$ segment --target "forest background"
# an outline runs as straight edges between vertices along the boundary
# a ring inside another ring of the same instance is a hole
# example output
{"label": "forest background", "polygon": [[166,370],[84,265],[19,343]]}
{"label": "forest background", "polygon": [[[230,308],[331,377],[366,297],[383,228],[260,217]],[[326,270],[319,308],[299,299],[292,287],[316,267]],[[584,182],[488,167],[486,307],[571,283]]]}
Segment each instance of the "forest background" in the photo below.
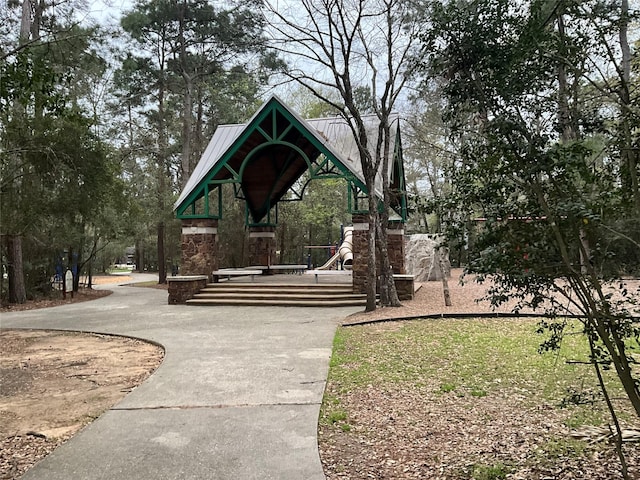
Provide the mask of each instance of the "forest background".
{"label": "forest background", "polygon": [[[98,7],[92,2],[9,1],[2,3],[0,34],[0,102],[2,274],[0,278],[2,301],[19,301],[51,293],[51,280],[61,266],[77,265],[78,280],[130,259],[140,271],[160,271],[160,281],[179,264],[180,222],[173,216],[172,205],[218,125],[246,122],[267,97],[275,92],[306,118],[336,115],[343,100],[328,86],[312,93],[291,80],[292,62],[274,42],[272,5],[261,1],[152,0]],[[394,22],[412,34],[393,38],[397,49],[413,42],[401,68],[404,90],[395,106],[402,119],[404,155],[411,215],[406,233],[451,233],[451,258],[454,265],[466,264],[475,247],[478,227],[490,217],[499,218],[506,210],[533,212],[520,192],[499,187],[509,184],[493,154],[513,139],[499,136],[507,127],[522,134],[520,149],[535,147],[537,142],[572,144],[565,151],[598,179],[606,171],[606,184],[589,183],[589,196],[598,199],[600,212],[610,212],[609,233],[601,236],[593,228],[592,253],[606,241],[602,255],[593,258],[609,273],[637,273],[640,257],[638,246],[638,107],[637,2],[527,2],[517,11],[505,1],[478,2],[324,2],[348,8],[368,3],[395,12]],[[305,245],[332,245],[340,240],[340,227],[349,223],[345,185],[340,180],[312,181],[302,202],[289,202],[281,208],[277,236],[281,263],[301,263],[311,251],[314,265],[324,262],[326,250],[305,250]],[[227,188],[219,231],[221,267],[245,265],[247,256],[243,206]],[[351,85],[354,101],[363,113],[376,113],[376,87],[362,74],[361,83]],[[525,37],[537,15],[545,17],[537,27],[550,40],[537,50],[523,48],[527,38],[540,47],[540,38]],[[494,198],[492,209],[472,196],[481,181]],[[532,161],[523,154],[517,157],[524,169]],[[477,171],[504,175],[479,179]],[[501,166],[517,173],[515,163]],[[589,182],[571,177],[574,184]]]}

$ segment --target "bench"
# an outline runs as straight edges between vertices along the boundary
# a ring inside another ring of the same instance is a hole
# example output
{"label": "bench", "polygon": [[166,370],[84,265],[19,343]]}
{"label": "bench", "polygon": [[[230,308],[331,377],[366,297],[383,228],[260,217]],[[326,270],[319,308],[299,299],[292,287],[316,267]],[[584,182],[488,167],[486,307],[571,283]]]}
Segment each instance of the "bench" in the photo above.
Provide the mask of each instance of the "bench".
{"label": "bench", "polygon": [[300,273],[309,267],[305,264],[279,264],[277,265],[264,266],[262,265],[252,265],[246,268],[251,269],[261,270],[265,274],[270,274],[283,271],[291,271],[295,273]]}
{"label": "bench", "polygon": [[304,264],[284,264],[280,265],[270,265],[267,270],[276,272],[279,271],[291,271],[294,273],[300,273],[303,271],[307,270],[308,266]]}
{"label": "bench", "polygon": [[341,270],[319,270],[306,270],[304,274],[311,274],[315,275],[315,283],[318,283],[319,276],[323,276],[327,275],[331,276],[340,275],[351,275],[352,273],[351,271]]}
{"label": "bench", "polygon": [[251,275],[251,281],[254,281],[256,275],[261,275],[263,270],[253,269],[220,269],[212,272],[213,283],[218,283],[221,276],[222,277],[227,277],[227,281],[233,276],[242,276]]}

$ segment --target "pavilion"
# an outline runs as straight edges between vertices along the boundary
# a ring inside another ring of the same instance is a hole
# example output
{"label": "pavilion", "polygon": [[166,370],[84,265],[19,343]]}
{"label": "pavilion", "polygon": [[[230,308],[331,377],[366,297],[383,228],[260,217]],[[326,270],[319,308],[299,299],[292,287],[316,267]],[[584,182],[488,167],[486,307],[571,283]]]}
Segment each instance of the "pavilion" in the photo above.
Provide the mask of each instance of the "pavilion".
{"label": "pavilion", "polygon": [[[235,196],[245,203],[245,222],[249,232],[250,264],[271,266],[276,264],[276,238],[278,202],[301,200],[306,185],[299,181],[304,174],[309,181],[326,178],[341,178],[346,180],[348,191],[348,208],[353,224],[353,291],[359,293],[366,291],[368,249],[367,244],[368,219],[367,208],[367,191],[357,148],[350,127],[344,117],[334,117],[304,120],[275,95],[266,101],[246,124],[221,125],[217,129],[174,206],[177,217],[182,220],[182,276],[203,275],[209,277],[219,269],[218,261],[217,228],[222,216],[222,185],[229,183],[233,185]],[[394,273],[404,274],[404,225],[407,213],[405,183],[399,123],[396,117],[392,123],[392,159],[389,163],[390,188],[393,193],[391,205],[396,214],[389,227],[389,253]],[[377,139],[377,116],[366,116],[369,140],[374,146]],[[380,174],[376,180],[375,195],[382,199],[382,180]]]}

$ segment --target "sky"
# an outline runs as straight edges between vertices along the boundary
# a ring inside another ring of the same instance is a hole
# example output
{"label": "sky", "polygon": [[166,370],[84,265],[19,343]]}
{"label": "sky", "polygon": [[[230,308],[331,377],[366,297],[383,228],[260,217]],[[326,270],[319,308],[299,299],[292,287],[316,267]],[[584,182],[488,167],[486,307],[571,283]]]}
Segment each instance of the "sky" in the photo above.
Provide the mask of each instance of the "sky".
{"label": "sky", "polygon": [[101,24],[113,25],[118,24],[123,12],[132,8],[133,4],[133,0],[99,0],[97,1],[90,1],[89,15],[92,19]]}

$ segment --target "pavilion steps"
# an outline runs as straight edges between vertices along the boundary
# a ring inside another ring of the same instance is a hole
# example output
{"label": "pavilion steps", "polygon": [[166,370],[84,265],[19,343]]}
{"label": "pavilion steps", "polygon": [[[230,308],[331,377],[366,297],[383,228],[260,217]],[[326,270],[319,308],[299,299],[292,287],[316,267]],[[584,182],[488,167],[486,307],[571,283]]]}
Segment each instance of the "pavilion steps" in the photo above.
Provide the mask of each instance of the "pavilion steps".
{"label": "pavilion steps", "polygon": [[354,294],[351,286],[330,284],[318,285],[239,284],[218,283],[208,285],[186,303],[190,305],[235,305],[258,306],[285,306],[318,307],[361,306],[366,305],[366,295]]}

